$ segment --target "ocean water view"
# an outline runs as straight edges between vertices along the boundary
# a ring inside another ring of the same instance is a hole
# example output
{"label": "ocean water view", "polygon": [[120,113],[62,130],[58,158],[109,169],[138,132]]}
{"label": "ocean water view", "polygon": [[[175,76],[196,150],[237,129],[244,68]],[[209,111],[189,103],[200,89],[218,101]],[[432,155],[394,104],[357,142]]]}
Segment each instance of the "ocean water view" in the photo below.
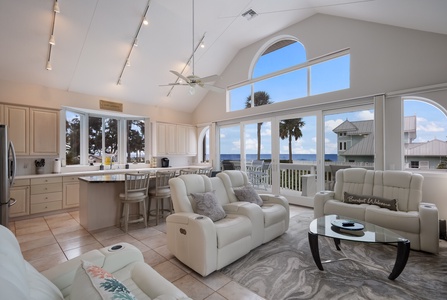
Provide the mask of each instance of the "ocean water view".
{"label": "ocean water view", "polygon": [[[308,161],[316,161],[316,154],[293,154],[292,156],[293,160]],[[240,161],[240,154],[221,154],[220,157],[221,160],[231,160]],[[337,154],[326,154],[325,156],[325,160],[328,161],[337,161]],[[257,158],[257,154],[247,154],[246,157],[247,160],[256,160]],[[262,159],[260,160],[270,160],[271,158],[271,154],[261,154],[260,158]],[[280,160],[286,160],[290,159],[288,154],[280,154]]]}

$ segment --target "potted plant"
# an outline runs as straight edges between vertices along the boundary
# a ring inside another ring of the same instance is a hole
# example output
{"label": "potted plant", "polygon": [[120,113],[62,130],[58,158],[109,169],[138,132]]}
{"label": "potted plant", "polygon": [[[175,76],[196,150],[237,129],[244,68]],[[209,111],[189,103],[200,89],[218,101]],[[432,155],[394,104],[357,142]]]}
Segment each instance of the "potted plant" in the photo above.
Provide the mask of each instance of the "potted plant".
{"label": "potted plant", "polygon": [[42,158],[42,159],[35,160],[36,172],[36,174],[42,174],[44,173],[45,159]]}

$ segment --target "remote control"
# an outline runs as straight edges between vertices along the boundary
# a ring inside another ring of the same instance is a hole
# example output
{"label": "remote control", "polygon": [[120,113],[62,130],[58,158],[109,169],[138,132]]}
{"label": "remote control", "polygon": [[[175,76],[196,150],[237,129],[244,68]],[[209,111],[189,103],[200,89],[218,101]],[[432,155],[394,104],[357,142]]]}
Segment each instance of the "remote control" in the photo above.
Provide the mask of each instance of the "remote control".
{"label": "remote control", "polygon": [[343,222],[342,225],[346,227],[350,227],[355,225],[354,222]]}

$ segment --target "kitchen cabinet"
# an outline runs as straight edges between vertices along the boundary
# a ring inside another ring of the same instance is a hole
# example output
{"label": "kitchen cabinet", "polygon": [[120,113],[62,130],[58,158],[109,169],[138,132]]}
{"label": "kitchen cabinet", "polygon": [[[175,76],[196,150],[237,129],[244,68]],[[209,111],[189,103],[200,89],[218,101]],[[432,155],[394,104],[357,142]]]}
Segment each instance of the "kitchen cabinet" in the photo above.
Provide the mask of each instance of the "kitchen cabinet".
{"label": "kitchen cabinet", "polygon": [[58,155],[59,143],[59,111],[50,109],[32,108],[23,106],[7,105],[2,105],[3,110],[0,114],[3,118],[4,123],[8,126],[8,134],[10,139],[14,144],[16,155],[20,156],[27,155]]}
{"label": "kitchen cabinet", "polygon": [[157,156],[164,155],[197,155],[197,147],[196,128],[193,126],[162,123],[157,123]]}
{"label": "kitchen cabinet", "polygon": [[4,108],[5,112],[4,113],[5,123],[8,127],[8,133],[9,139],[13,142],[16,154],[17,156],[24,155],[29,155],[29,108],[25,107],[9,105],[5,105]]}
{"label": "kitchen cabinet", "polygon": [[31,179],[30,204],[30,214],[40,213],[62,209],[62,177],[48,177],[46,178],[39,178]]}
{"label": "kitchen cabinet", "polygon": [[10,207],[9,214],[11,218],[14,217],[29,215],[30,211],[29,209],[30,201],[29,202],[30,196],[30,179],[18,179],[20,180],[15,180],[13,185],[10,190],[10,197],[16,200],[16,203]]}
{"label": "kitchen cabinet", "polygon": [[78,176],[64,176],[63,179],[63,197],[62,208],[67,208],[78,207],[79,205],[79,183]]}
{"label": "kitchen cabinet", "polygon": [[30,155],[58,155],[59,135],[59,111],[44,109],[34,108],[30,108]]}

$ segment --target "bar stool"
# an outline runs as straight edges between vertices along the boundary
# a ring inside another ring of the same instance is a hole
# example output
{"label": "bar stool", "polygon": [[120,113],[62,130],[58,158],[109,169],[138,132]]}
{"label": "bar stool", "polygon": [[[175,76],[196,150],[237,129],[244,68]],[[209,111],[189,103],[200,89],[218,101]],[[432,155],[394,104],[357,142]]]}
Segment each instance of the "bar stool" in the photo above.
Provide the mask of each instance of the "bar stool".
{"label": "bar stool", "polygon": [[[148,198],[149,174],[125,174],[125,192],[119,195],[120,199],[119,214],[120,218],[119,223],[120,229],[124,224],[124,230],[127,234],[128,230],[128,224],[131,223],[144,222],[145,227],[147,227],[147,223],[146,200]],[[135,218],[131,220],[130,217],[130,205],[138,203],[138,213],[134,216]]]}
{"label": "bar stool", "polygon": [[[157,171],[155,177],[156,181],[155,183],[155,187],[149,189],[149,195],[148,216],[151,216],[151,211],[156,218],[156,225],[158,225],[159,218],[164,216],[164,212],[172,213],[173,211],[172,206],[171,193],[169,184],[169,180],[175,176],[175,172],[163,171]],[[170,209],[164,209],[164,199],[169,199],[169,203]],[[156,208],[153,210],[151,210],[151,202],[154,198],[156,202]],[[160,206],[160,201],[161,203],[161,209]]]}
{"label": "bar stool", "polygon": [[197,174],[198,170],[196,169],[180,169],[179,174],[182,175],[193,174]]}

